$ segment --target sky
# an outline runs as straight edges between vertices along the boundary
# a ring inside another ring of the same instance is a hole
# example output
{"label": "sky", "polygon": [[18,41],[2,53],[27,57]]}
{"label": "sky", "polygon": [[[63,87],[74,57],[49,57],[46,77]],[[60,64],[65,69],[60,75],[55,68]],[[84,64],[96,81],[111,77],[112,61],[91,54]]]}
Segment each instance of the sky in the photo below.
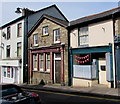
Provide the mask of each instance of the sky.
{"label": "sky", "polygon": [[13,1],[15,0],[11,1],[11,0],[8,2],[4,0],[1,1],[0,2],[0,26],[4,25],[4,24],[8,23],[13,20],[21,16],[21,14],[16,14],[15,11],[17,7],[24,8],[26,8],[37,11],[38,10],[42,9],[51,5],[56,4],[57,6],[69,21],[70,21],[86,16],[98,13],[114,8],[118,7],[118,1],[116,0],[103,0],[105,1],[101,0],[101,1],[99,0],[99,2],[95,2],[94,0],[90,0],[88,3],[88,0],[84,0],[84,3],[82,0],[80,1],[75,0],[73,1],[67,1],[63,0],[65,1],[60,0],[62,1],[57,1],[57,2],[54,0],[51,2],[47,0],[46,1],[46,2],[40,0],[35,0],[31,2],[30,2],[32,0],[29,0],[29,2],[28,2],[25,0],[23,1],[25,2],[19,2],[23,0],[17,0],[17,2]]}

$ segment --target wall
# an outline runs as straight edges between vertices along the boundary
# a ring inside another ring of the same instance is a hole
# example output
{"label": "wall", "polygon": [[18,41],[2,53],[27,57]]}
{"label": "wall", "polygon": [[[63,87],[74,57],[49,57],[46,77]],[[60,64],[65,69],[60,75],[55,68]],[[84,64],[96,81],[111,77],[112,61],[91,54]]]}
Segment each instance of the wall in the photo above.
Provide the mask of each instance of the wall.
{"label": "wall", "polygon": [[100,46],[109,45],[109,43],[113,43],[113,21],[111,20],[106,20],[108,21],[103,21],[98,23],[90,24],[89,27],[89,46]]}

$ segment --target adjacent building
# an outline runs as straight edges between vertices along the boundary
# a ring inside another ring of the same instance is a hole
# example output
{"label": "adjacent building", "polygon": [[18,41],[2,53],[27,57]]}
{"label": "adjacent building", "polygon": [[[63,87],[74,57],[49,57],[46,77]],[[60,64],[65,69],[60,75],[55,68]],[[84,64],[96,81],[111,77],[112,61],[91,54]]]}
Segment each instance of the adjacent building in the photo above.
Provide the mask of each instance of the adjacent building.
{"label": "adjacent building", "polygon": [[[70,36],[70,82],[72,86],[93,87],[91,86],[103,85],[110,88],[112,87],[116,87],[117,83],[116,84],[118,75],[117,71],[118,71],[120,67],[118,63],[119,63],[120,56],[119,55],[120,53],[118,43],[119,45],[119,19],[120,7],[119,7],[111,10],[110,10],[97,14],[81,18],[70,22],[70,28],[69,26]],[[119,51],[116,51],[116,46],[118,50]],[[117,39],[117,43],[116,45],[116,41]],[[116,64],[117,61],[117,65]]]}
{"label": "adjacent building", "polygon": [[69,22],[64,20],[47,15],[43,15],[39,20],[34,26],[31,30],[28,35],[29,51],[29,63],[28,65],[30,70],[29,73],[30,79],[30,83],[37,84],[45,83],[46,84],[55,84],[68,85],[68,34],[67,27]]}

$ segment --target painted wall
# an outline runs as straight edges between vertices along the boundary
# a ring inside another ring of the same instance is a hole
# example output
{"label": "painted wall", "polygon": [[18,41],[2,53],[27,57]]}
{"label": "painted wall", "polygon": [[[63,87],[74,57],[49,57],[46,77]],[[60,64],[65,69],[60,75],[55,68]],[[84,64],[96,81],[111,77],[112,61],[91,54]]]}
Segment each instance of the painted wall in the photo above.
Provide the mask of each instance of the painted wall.
{"label": "painted wall", "polygon": [[89,25],[89,46],[100,46],[109,45],[109,43],[113,43],[113,21],[111,20],[106,20],[108,21],[103,21],[98,23],[92,24]]}
{"label": "painted wall", "polygon": [[[2,66],[13,66],[18,67],[18,71],[19,72],[18,75],[19,73],[18,81],[19,79],[18,83],[22,83],[23,82],[23,62],[21,65],[20,66],[19,59],[21,59],[17,57],[17,43],[20,42],[21,42],[22,47],[21,54],[22,63],[23,61],[23,49],[24,45],[23,43],[24,39],[23,41],[24,29],[24,20],[20,20],[22,21],[19,21],[11,25],[10,26],[11,35],[9,40],[5,39],[2,35],[1,40],[1,41],[4,47],[2,49],[2,53],[1,53],[2,55],[0,63],[1,69],[1,73],[2,71]],[[22,23],[22,35],[21,37],[17,37],[17,25],[20,23]],[[7,45],[10,45],[10,58],[7,58],[6,55],[6,49]],[[7,36],[7,27],[6,27],[4,28],[3,28],[1,33],[2,33],[4,32]],[[2,80],[5,80],[6,84],[8,82],[10,82],[10,79],[8,78],[6,78]],[[12,78],[11,81],[11,82],[13,82]]]}
{"label": "painted wall", "polygon": [[[106,20],[108,21],[104,21],[88,25],[89,41],[89,46],[100,46],[109,45],[109,43],[113,43],[113,21],[111,20]],[[72,30],[71,29],[70,36],[70,46],[73,48],[78,48],[78,28],[80,27],[76,28]]]}

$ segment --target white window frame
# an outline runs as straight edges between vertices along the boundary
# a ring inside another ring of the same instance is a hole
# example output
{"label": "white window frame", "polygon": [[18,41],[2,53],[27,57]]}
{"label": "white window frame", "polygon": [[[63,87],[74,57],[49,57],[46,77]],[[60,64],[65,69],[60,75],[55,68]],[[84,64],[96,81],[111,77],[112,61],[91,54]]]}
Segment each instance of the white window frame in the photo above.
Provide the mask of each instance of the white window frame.
{"label": "white window frame", "polygon": [[[38,57],[37,59],[37,54],[34,54],[33,57],[33,71],[38,71],[37,66],[38,62],[37,64],[38,60],[37,62]],[[36,68],[35,65],[35,61],[36,63]],[[35,57],[36,57],[36,58],[35,59]]]}
{"label": "white window frame", "polygon": [[[22,44],[23,43],[19,42],[17,44],[17,57],[21,57],[22,53]],[[20,53],[19,54],[19,52],[20,52]]]}
{"label": "white window frame", "polygon": [[[46,72],[50,72],[50,68],[47,68],[47,64],[49,60],[50,63],[50,53],[47,53],[46,56]],[[49,58],[48,60],[48,56],[49,54]],[[49,65],[49,67],[50,67],[50,66]]]}
{"label": "white window frame", "polygon": [[42,34],[43,36],[48,35],[48,26],[46,26],[42,28]]}
{"label": "white window frame", "polygon": [[[60,41],[60,28],[53,30],[54,38],[54,43],[60,43],[61,39]],[[56,37],[59,37],[59,40],[56,40]]]}
{"label": "white window frame", "polygon": [[17,27],[18,25],[18,32],[17,37],[21,37],[22,35],[22,23],[18,23]]}
{"label": "white window frame", "polygon": [[[42,53],[40,54],[39,55],[39,66],[40,72],[43,72],[44,70],[44,54]],[[43,62],[43,68],[41,68],[41,61]],[[41,55],[42,55],[42,59],[41,59]]]}
{"label": "white window frame", "polygon": [[81,27],[79,30],[79,45],[88,45],[89,43],[89,33],[88,26],[84,27]]}
{"label": "white window frame", "polygon": [[34,41],[34,46],[38,46],[38,33],[37,33],[33,35]]}
{"label": "white window frame", "polygon": [[[10,45],[7,45],[6,48],[6,57],[9,58],[10,58],[11,49],[9,48],[11,48]],[[9,50],[9,57],[8,54],[8,48]]]}

